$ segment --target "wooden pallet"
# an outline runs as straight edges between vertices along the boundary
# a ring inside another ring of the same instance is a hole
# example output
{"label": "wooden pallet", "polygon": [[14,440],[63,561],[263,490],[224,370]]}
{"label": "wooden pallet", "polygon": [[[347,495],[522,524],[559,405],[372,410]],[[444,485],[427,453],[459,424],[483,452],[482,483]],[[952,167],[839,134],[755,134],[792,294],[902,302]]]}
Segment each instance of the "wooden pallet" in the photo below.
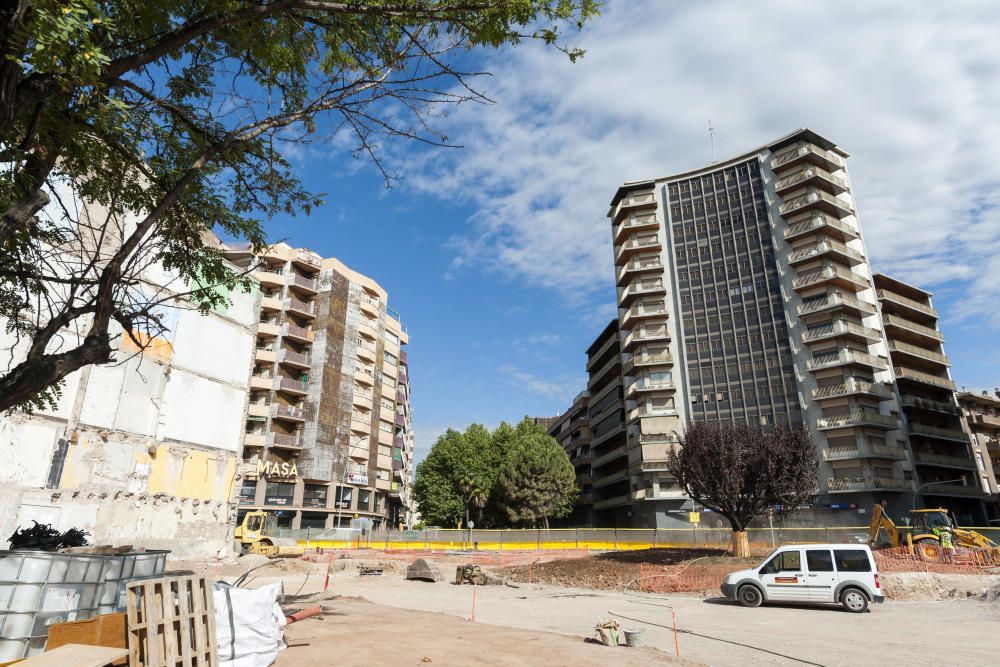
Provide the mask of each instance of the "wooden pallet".
{"label": "wooden pallet", "polygon": [[127,584],[127,630],[129,657],[129,667],[218,667],[212,583],[211,577],[195,576],[171,576],[162,578],[139,580]]}

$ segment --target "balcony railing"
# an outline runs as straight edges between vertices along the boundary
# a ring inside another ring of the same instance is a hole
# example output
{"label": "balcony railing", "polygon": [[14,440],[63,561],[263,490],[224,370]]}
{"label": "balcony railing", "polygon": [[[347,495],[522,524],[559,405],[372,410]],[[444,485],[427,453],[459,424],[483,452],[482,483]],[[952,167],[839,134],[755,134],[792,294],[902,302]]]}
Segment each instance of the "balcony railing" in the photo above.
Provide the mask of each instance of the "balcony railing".
{"label": "balcony railing", "polygon": [[922,359],[938,363],[945,366],[951,366],[950,362],[947,356],[941,353],[935,352],[918,346],[895,340],[890,340],[888,344],[890,352],[896,352],[918,357]]}
{"label": "balcony railing", "polygon": [[842,192],[847,191],[849,187],[846,179],[838,175],[832,174],[824,169],[814,166],[810,166],[776,180],[775,188],[778,193],[784,192],[808,183],[814,184],[822,188],[828,188],[836,194]]}
{"label": "balcony railing", "polygon": [[619,214],[629,208],[637,206],[656,206],[655,195],[653,190],[637,191],[626,193],[615,207],[613,215],[614,219],[618,218]]}
{"label": "balcony railing", "polygon": [[637,367],[641,367],[666,364],[672,363],[672,356],[668,353],[662,353],[660,354],[637,354],[626,360],[623,364],[623,374],[630,375],[632,370]]}
{"label": "balcony railing", "polygon": [[794,264],[806,261],[826,255],[832,255],[843,259],[852,264],[858,264],[864,262],[864,256],[861,252],[857,251],[838,241],[832,240],[824,240],[816,244],[793,251],[789,257],[789,263]]}
{"label": "balcony railing", "polygon": [[279,360],[282,363],[287,363],[291,365],[303,366],[308,367],[311,363],[311,355],[300,353],[287,349],[282,349],[280,353]]}
{"label": "balcony railing", "polygon": [[595,371],[590,372],[590,377],[588,382],[588,386],[598,384],[598,381],[609,371],[619,364],[621,359],[620,355],[612,355],[608,362],[599,369]]}
{"label": "balcony railing", "polygon": [[886,301],[898,304],[932,317],[937,317],[937,310],[928,304],[909,298],[887,289],[882,288],[875,291],[880,301]]}
{"label": "balcony railing", "polygon": [[940,454],[918,450],[914,450],[914,457],[917,464],[938,465],[948,467],[953,467],[967,469],[975,469],[976,465],[971,458],[949,455]]}
{"label": "balcony railing", "polygon": [[647,317],[664,316],[669,314],[665,304],[661,303],[657,305],[641,304],[641,303],[633,306],[624,312],[623,319],[628,320],[643,317]]}
{"label": "balcony railing", "polygon": [[955,383],[950,379],[915,370],[905,367],[896,365],[895,372],[897,379],[907,379],[949,389],[955,389]]}
{"label": "balcony railing", "polygon": [[651,235],[641,235],[633,236],[619,246],[618,252],[618,256],[622,256],[627,251],[637,251],[652,248],[657,248],[661,246],[661,242],[657,234]]}
{"label": "balcony railing", "polygon": [[887,313],[883,313],[883,321],[886,326],[896,326],[906,330],[937,341],[943,341],[944,337],[942,333],[935,328],[919,324],[894,314]]}
{"label": "balcony railing", "polygon": [[317,291],[317,282],[314,278],[309,278],[296,274],[289,275],[289,284],[313,291]]}
{"label": "balcony railing", "polygon": [[850,202],[832,195],[815,187],[808,187],[804,193],[791,197],[779,207],[779,213],[786,218],[813,208],[820,210],[836,217],[843,218],[854,213],[854,209]]}
{"label": "balcony railing", "polygon": [[622,495],[595,501],[593,505],[594,510],[599,510],[625,505],[629,503],[629,494]]}
{"label": "balcony railing", "polygon": [[996,427],[1000,427],[1000,415],[994,415],[983,413],[975,413],[972,417],[972,421],[977,424],[981,424]]}
{"label": "balcony railing", "polygon": [[958,415],[962,412],[957,405],[947,402],[934,400],[911,395],[902,395],[902,404],[904,407],[954,415]]}
{"label": "balcony railing", "polygon": [[619,269],[617,275],[619,285],[623,282],[629,273],[636,272],[658,270],[662,269],[663,265],[659,258],[654,259],[648,259],[637,261],[634,259],[628,262]]}
{"label": "balcony railing", "polygon": [[597,468],[611,461],[628,456],[626,446],[620,446],[602,455],[594,457],[592,460],[592,468]]}
{"label": "balcony railing", "polygon": [[868,282],[866,277],[860,274],[856,273],[845,267],[837,265],[829,265],[817,270],[811,271],[801,274],[793,280],[793,286],[796,290],[830,281],[837,281],[846,282],[853,286],[864,288],[868,286]]}
{"label": "balcony railing", "polygon": [[946,440],[954,442],[967,443],[969,440],[968,435],[962,430],[927,425],[911,421],[908,425],[910,434],[929,438]]}
{"label": "balcony railing", "polygon": [[826,430],[858,426],[868,426],[892,430],[899,427],[899,421],[894,417],[867,410],[858,410],[845,415],[826,416],[817,418],[817,429]]}
{"label": "balcony railing", "polygon": [[984,493],[980,488],[974,485],[967,486],[956,484],[935,484],[935,485],[927,487],[924,493],[928,495],[974,496],[979,496]]}
{"label": "balcony railing", "polygon": [[872,329],[856,323],[848,321],[839,320],[830,324],[812,329],[808,330],[803,336],[803,341],[808,342],[813,342],[841,336],[847,336],[851,335],[864,340],[878,341],[882,336],[878,330]]}
{"label": "balcony railing", "polygon": [[871,315],[876,312],[876,308],[874,304],[862,300],[853,295],[839,292],[834,292],[829,294],[824,298],[811,301],[802,304],[798,306],[797,311],[800,316],[829,309],[841,307],[849,308],[865,315]]}
{"label": "balcony railing", "polygon": [[306,416],[304,408],[285,404],[273,404],[271,408],[271,414],[276,417],[284,417],[297,420],[305,420]]}
{"label": "balcony railing", "polygon": [[885,370],[887,367],[883,359],[867,353],[853,350],[843,349],[836,353],[822,354],[815,356],[807,362],[807,368],[812,371],[845,365],[856,364],[868,366],[880,370]]}
{"label": "balcony railing", "polygon": [[832,447],[823,450],[823,459],[828,461],[873,458],[896,460],[906,460],[906,451],[902,448],[883,445],[875,445],[865,444],[860,446]]}
{"label": "balcony railing", "polygon": [[639,281],[635,281],[629,284],[623,292],[621,301],[626,302],[632,298],[644,294],[648,294],[665,291],[664,282],[660,279],[655,280]]}
{"label": "balcony railing", "polygon": [[280,390],[286,390],[298,393],[307,393],[308,389],[308,386],[306,382],[289,378],[280,378],[276,380],[276,388]]}
{"label": "balcony railing", "polygon": [[844,160],[838,155],[808,142],[802,141],[790,148],[782,151],[773,156],[771,163],[773,170],[779,170],[783,167],[805,161],[816,163],[830,171],[836,170],[844,167]]}
{"label": "balcony railing", "polygon": [[850,478],[830,479],[828,486],[828,491],[833,493],[842,492],[878,490],[912,490],[912,482],[904,480],[890,478],[876,477],[870,478]]}
{"label": "balcony railing", "polygon": [[292,337],[311,342],[314,338],[313,330],[289,323],[284,323],[282,330],[282,335]]}
{"label": "balcony railing", "polygon": [[844,382],[836,385],[821,387],[812,390],[811,395],[813,399],[819,400],[861,394],[887,399],[892,396],[892,390],[890,386],[884,383],[877,383],[851,378]]}
{"label": "balcony railing", "polygon": [[302,301],[294,298],[289,298],[285,300],[284,305],[286,310],[290,310],[308,315],[314,315],[314,303]]}
{"label": "balcony railing", "polygon": [[657,227],[658,223],[654,212],[640,213],[630,215],[622,220],[615,229],[615,239],[619,238],[622,234],[632,230]]}
{"label": "balcony railing", "polygon": [[268,434],[268,439],[269,445],[278,447],[289,448],[301,448],[301,439],[299,435],[292,435],[272,432]]}
{"label": "balcony railing", "polygon": [[859,238],[859,233],[854,227],[834,217],[818,211],[807,219],[791,223],[784,233],[784,239],[789,240],[797,237],[816,232],[821,232],[842,241]]}

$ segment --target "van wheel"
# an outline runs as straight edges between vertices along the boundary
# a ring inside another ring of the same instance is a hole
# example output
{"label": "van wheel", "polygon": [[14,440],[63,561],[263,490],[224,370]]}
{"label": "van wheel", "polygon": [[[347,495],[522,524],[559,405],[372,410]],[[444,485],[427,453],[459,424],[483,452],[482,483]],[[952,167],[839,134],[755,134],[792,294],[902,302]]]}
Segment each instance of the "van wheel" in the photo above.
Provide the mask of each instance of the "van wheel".
{"label": "van wheel", "polygon": [[861,613],[867,610],[869,604],[867,596],[860,590],[856,588],[847,588],[841,594],[840,601],[845,610],[852,613]]}
{"label": "van wheel", "polygon": [[759,589],[752,585],[748,584],[743,586],[738,590],[737,597],[738,600],[742,606],[751,608],[760,606],[762,602],[762,595]]}

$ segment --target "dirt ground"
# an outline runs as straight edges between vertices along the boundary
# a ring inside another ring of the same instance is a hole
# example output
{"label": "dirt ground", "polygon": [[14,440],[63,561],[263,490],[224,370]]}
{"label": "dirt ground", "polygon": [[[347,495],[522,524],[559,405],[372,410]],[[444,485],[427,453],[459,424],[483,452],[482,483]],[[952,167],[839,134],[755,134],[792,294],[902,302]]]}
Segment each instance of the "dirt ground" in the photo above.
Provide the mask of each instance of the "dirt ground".
{"label": "dirt ground", "polygon": [[699,663],[675,659],[653,648],[607,647],[572,636],[488,625],[438,613],[419,612],[380,605],[357,599],[336,598],[323,602],[324,614],[321,619],[312,618],[287,626],[286,635],[289,647],[280,653],[274,667],[328,667],[335,653],[338,667],[383,665],[425,667],[507,666],[511,667],[571,665],[585,667],[613,664],[623,667],[650,667],[663,664],[694,665]]}

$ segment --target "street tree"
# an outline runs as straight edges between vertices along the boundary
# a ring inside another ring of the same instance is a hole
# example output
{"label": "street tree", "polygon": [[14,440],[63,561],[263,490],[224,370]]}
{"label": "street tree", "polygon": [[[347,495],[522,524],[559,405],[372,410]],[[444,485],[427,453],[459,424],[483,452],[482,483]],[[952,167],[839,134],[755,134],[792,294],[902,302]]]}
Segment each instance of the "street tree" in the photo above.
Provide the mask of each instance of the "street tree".
{"label": "street tree", "polygon": [[764,428],[743,423],[693,422],[687,426],[680,438],[680,446],[668,452],[668,468],[687,496],[729,520],[733,533],[733,556],[746,558],[750,555],[746,529],[750,522],[776,504],[798,506],[817,493],[817,464],[815,448],[807,430],[801,426]]}
{"label": "street tree", "polygon": [[[215,229],[259,252],[268,244],[262,221],[276,214],[309,213],[322,199],[303,188],[286,156],[295,145],[326,135],[373,161],[387,179],[394,177],[380,148],[389,136],[439,146],[453,144],[432,122],[447,105],[491,101],[474,87],[477,72],[464,69],[469,49],[510,47],[532,39],[554,46],[575,60],[581,53],[563,44],[565,28],[578,28],[597,13],[598,0],[363,0],[13,0],[0,4],[0,319],[4,319],[10,362],[0,372],[0,411],[51,405],[64,377],[85,365],[111,362],[123,334],[138,345],[155,337],[165,326],[162,310],[183,296],[201,310],[219,306],[227,290],[247,284],[205,235]],[[147,271],[170,271],[180,282],[165,293],[148,289]]]}
{"label": "street tree", "polygon": [[578,494],[574,468],[562,446],[540,427],[527,422],[533,428],[518,440],[507,464],[499,476],[496,491],[497,498],[508,519],[515,524],[542,525],[548,530],[550,518],[561,518],[571,513]]}

